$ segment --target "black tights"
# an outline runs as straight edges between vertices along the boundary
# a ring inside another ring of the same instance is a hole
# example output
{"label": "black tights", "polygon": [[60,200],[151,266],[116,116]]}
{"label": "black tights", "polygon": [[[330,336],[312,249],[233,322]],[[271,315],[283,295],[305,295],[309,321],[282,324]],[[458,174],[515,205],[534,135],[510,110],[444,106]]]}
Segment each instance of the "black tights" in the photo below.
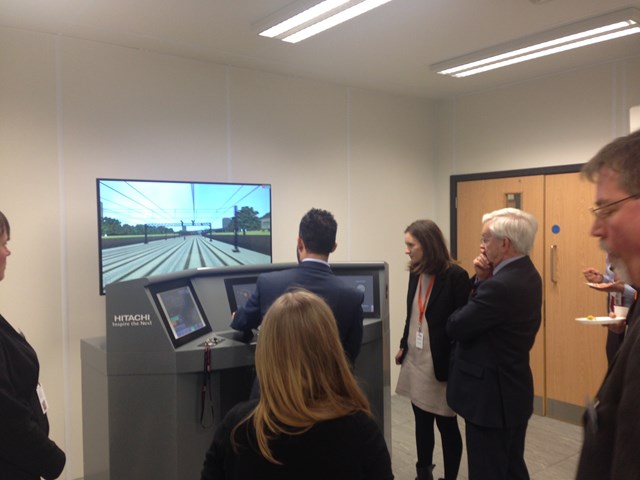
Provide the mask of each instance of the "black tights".
{"label": "black tights", "polygon": [[433,461],[433,451],[435,442],[433,425],[434,419],[441,436],[444,461],[445,480],[455,480],[458,474],[462,453],[462,440],[456,417],[449,417],[437,415],[420,409],[412,403],[412,406],[415,418],[415,431],[418,461],[417,468],[426,468],[432,465]]}

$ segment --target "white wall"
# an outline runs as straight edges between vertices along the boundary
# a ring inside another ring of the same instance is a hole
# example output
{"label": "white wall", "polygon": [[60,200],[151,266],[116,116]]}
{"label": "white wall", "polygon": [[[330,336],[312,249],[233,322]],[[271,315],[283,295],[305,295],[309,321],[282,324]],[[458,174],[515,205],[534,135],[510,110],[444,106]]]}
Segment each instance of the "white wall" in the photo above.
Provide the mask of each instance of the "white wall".
{"label": "white wall", "polygon": [[[599,149],[614,138],[629,133],[629,112],[631,106],[640,104],[640,55],[633,58],[592,66],[473,94],[439,101],[435,107],[437,135],[436,147],[437,183],[438,199],[449,199],[449,176],[455,175],[584,163],[590,159]],[[449,231],[449,210],[442,204],[434,218],[444,230]]]}
{"label": "white wall", "polygon": [[638,129],[640,129],[640,105],[635,105],[637,106],[632,106],[630,109],[630,131],[634,131]]}
{"label": "white wall", "polygon": [[0,161],[3,168],[0,180],[0,208],[8,217],[12,225],[11,251],[5,280],[0,287],[0,312],[13,324],[22,328],[40,356],[42,381],[50,403],[51,435],[69,454],[64,479],[82,477],[82,445],[80,363],[80,339],[104,335],[104,297],[98,296],[98,251],[95,179],[101,177],[272,183],[274,262],[293,262],[298,219],[312,206],[332,210],[338,221],[338,247],[332,261],[388,261],[391,275],[392,354],[399,342],[402,327],[406,278],[403,230],[413,219],[435,215],[433,164],[432,107],[428,101],[383,94],[297,78],[284,77],[74,39],[0,28]]}

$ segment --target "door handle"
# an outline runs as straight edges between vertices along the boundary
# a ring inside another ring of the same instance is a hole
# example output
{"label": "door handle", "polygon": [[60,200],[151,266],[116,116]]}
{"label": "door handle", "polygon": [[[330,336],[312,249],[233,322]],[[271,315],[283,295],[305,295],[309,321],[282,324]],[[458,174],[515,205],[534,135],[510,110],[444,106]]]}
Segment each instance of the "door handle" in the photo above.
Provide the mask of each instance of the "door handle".
{"label": "door handle", "polygon": [[550,250],[550,270],[551,282],[555,284],[557,283],[556,268],[557,259],[556,257],[557,249],[557,245],[551,245]]}

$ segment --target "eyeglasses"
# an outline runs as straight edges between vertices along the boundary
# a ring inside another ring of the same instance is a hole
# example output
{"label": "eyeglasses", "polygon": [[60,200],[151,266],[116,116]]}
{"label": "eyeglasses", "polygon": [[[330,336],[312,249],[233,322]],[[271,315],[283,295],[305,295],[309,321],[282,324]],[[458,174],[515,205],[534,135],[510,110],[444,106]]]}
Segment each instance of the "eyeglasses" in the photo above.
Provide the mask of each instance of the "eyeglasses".
{"label": "eyeglasses", "polygon": [[628,200],[640,198],[640,194],[633,194],[619,200],[611,202],[596,208],[590,208],[591,213],[598,219],[603,220],[609,217],[619,209],[617,208],[610,208],[620,204]]}
{"label": "eyeglasses", "polygon": [[485,245],[489,243],[493,237],[494,236],[488,235],[482,235],[481,238],[481,244]]}

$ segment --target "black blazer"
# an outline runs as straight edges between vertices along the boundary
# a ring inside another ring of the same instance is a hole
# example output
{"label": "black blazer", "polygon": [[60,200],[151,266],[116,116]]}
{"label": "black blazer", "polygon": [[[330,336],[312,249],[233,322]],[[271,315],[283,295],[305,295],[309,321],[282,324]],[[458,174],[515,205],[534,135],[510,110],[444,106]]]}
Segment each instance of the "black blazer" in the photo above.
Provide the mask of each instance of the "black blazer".
{"label": "black blazer", "polygon": [[49,429],[48,419],[43,412],[36,392],[39,374],[39,362],[35,352],[25,339],[0,315],[0,478],[15,480],[39,480],[42,476],[46,479],[58,478],[64,467],[66,459],[64,452],[48,437]]}
{"label": "black blazer", "polygon": [[[446,334],[446,323],[449,316],[458,308],[466,304],[469,296],[470,288],[469,276],[463,268],[454,264],[445,271],[435,276],[435,280],[425,313],[426,324],[429,332],[429,344],[433,360],[435,375],[438,381],[447,381],[452,342]],[[407,294],[407,312],[403,336],[400,342],[400,348],[404,350],[404,356],[408,351],[408,337],[413,303],[418,285],[419,275],[410,273]]]}
{"label": "black blazer", "polygon": [[481,427],[498,428],[513,428],[527,422],[533,411],[533,378],[529,363],[529,354],[541,323],[542,287],[541,278],[529,257],[525,255],[500,269],[497,274],[480,283],[466,305],[451,315],[447,323],[447,334],[456,341],[452,360],[447,391],[447,400],[452,409],[465,419]]}
{"label": "black blazer", "polygon": [[315,261],[306,261],[291,269],[265,273],[258,276],[256,289],[243,308],[238,310],[230,327],[244,332],[257,328],[260,324],[264,315],[273,302],[282,294],[297,287],[302,287],[322,297],[328,304],[332,310],[336,319],[340,337],[346,354],[353,365],[361,347],[363,332],[363,317],[362,304],[364,293],[351,287],[335,276],[329,266]]}
{"label": "black blazer", "polygon": [[640,309],[636,301],[629,313],[629,327],[617,355],[613,358],[606,376],[597,394],[594,405],[589,406],[584,415],[584,439],[576,479],[581,480],[635,480],[640,478],[640,462],[638,458],[638,447],[640,440],[640,419],[639,410],[640,388],[640,327]]}

